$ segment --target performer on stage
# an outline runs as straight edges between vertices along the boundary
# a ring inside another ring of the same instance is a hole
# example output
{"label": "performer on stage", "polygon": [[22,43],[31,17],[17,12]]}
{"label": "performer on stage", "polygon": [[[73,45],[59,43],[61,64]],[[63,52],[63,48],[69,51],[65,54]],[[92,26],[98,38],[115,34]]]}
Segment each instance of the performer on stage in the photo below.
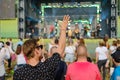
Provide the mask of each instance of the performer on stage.
{"label": "performer on stage", "polygon": [[90,24],[86,27],[88,28],[87,33],[87,37],[90,38],[91,36],[91,24]]}
{"label": "performer on stage", "polygon": [[50,38],[53,37],[54,37],[54,25],[51,25],[49,29],[50,29]]}
{"label": "performer on stage", "polygon": [[96,27],[96,33],[97,33],[96,37],[99,38],[100,36],[100,31],[102,30],[100,24],[98,23]]}
{"label": "performer on stage", "polygon": [[72,31],[71,27],[68,27],[68,38],[72,38]]}
{"label": "performer on stage", "polygon": [[87,38],[89,37],[88,32],[90,30],[88,26],[86,24],[84,27],[84,37]]}
{"label": "performer on stage", "polygon": [[79,33],[80,34],[79,28],[77,23],[76,25],[75,23],[75,31],[74,29],[75,36],[76,38],[80,37]]}

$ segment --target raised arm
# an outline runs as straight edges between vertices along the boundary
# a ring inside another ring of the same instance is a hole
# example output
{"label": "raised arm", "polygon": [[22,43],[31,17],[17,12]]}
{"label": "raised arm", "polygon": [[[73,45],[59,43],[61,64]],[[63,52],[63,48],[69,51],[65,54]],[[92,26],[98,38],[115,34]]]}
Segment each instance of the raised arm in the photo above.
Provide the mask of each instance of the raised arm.
{"label": "raised arm", "polygon": [[[59,64],[60,60],[62,59],[61,58],[60,55],[62,56],[62,54],[64,54],[65,44],[66,44],[66,28],[67,28],[68,22],[70,18],[69,16],[64,16],[63,21],[58,24],[60,25],[60,30],[61,32],[60,32],[60,40],[59,40],[59,44],[55,52],[51,58],[49,58],[44,63],[47,66],[45,68],[47,68],[49,74],[54,75],[54,72],[56,70]],[[53,71],[53,73],[50,72]],[[59,54],[61,54],[59,55]]]}
{"label": "raised arm", "polygon": [[70,17],[67,15],[66,14],[63,18],[63,21],[61,22],[59,22],[60,30],[60,35],[59,44],[57,50],[57,51],[60,55],[65,52],[64,51],[66,44],[66,31],[68,24],[69,19],[70,21]]}

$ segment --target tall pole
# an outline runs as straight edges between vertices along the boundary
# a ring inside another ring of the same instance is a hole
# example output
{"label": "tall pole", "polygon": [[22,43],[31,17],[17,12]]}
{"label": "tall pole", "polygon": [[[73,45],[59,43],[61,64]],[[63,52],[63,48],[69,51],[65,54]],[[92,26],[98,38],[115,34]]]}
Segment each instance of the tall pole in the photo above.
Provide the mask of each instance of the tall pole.
{"label": "tall pole", "polygon": [[25,0],[19,0],[18,10],[19,8],[18,13],[18,17],[19,17],[18,21],[19,25],[18,28],[19,34],[19,38],[24,38],[25,34]]}
{"label": "tall pole", "polygon": [[117,8],[116,2],[117,4],[116,0],[111,0],[111,38],[116,38],[117,34],[117,17],[116,19],[117,14],[115,13],[117,13],[116,6]]}

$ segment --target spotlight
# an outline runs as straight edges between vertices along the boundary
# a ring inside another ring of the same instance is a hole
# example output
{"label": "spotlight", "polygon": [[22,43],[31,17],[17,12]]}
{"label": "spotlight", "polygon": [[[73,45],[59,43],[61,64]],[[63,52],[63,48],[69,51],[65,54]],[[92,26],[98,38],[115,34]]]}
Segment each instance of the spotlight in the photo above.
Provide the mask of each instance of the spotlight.
{"label": "spotlight", "polygon": [[78,6],[80,6],[80,3],[77,3]]}
{"label": "spotlight", "polygon": [[23,32],[25,30],[23,28],[19,28],[19,32]]}
{"label": "spotlight", "polygon": [[111,31],[116,31],[116,29],[117,28],[113,27],[112,26]]}
{"label": "spotlight", "polygon": [[102,19],[100,19],[99,22],[102,22]]}
{"label": "spotlight", "polygon": [[39,20],[38,23],[41,23],[43,21]]}
{"label": "spotlight", "polygon": [[42,13],[40,10],[39,12],[40,16]]}
{"label": "spotlight", "polygon": [[23,18],[19,18],[19,22],[23,22]]}
{"label": "spotlight", "polygon": [[99,12],[100,13],[103,11],[100,9]]}
{"label": "spotlight", "polygon": [[115,5],[112,5],[112,9],[114,6]]}
{"label": "spotlight", "polygon": [[22,11],[23,9],[23,7],[19,7],[19,11]]}
{"label": "spotlight", "polygon": [[112,16],[111,19],[114,20],[115,20],[115,16]]}
{"label": "spotlight", "polygon": [[115,9],[116,5],[111,5],[113,9],[114,7]]}

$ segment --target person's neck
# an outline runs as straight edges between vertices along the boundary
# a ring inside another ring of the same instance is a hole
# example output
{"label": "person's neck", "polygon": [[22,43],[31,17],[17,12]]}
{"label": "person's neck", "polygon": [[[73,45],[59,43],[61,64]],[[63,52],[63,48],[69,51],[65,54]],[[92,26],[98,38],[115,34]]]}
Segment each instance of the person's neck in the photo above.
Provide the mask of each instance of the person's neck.
{"label": "person's neck", "polygon": [[87,58],[85,57],[78,57],[77,63],[78,62],[87,62]]}
{"label": "person's neck", "polygon": [[32,58],[28,60],[27,63],[28,64],[32,66],[36,66],[39,62],[39,59],[33,58]]}

